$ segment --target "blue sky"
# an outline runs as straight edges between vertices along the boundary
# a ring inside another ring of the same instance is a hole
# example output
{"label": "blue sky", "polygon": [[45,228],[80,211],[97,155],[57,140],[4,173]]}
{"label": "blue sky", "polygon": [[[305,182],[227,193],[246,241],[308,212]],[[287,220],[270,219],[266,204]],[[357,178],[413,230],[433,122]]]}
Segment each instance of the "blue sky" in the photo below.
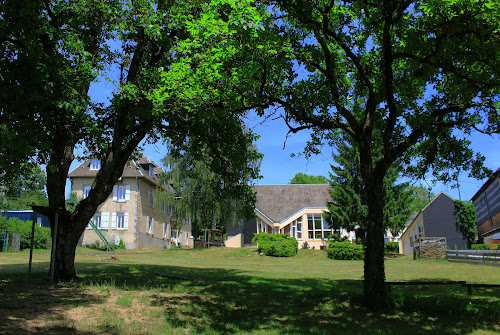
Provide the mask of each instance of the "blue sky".
{"label": "blue sky", "polygon": [[[287,136],[288,129],[283,120],[277,120],[269,119],[264,122],[256,116],[248,116],[247,123],[260,138],[256,143],[259,151],[265,155],[261,165],[262,179],[255,182],[259,184],[287,184],[296,173],[300,172],[312,175],[322,175],[328,177],[330,172],[330,165],[333,161],[331,148],[325,147],[322,153],[307,159],[300,155],[309,137],[308,133],[304,131]],[[495,170],[500,167],[500,135],[489,136],[477,133],[470,138],[474,150],[483,154],[486,158],[485,165],[490,169]],[[90,95],[94,102],[108,103],[113,90],[117,87],[109,81],[104,80],[91,86]],[[461,200],[469,200],[476,193],[485,181],[476,180],[468,177],[465,171],[459,177]],[[444,185],[440,183],[433,185],[430,179],[426,181],[414,181],[414,185],[432,186],[432,191],[436,194],[443,190],[454,198],[459,199],[458,190],[451,185]],[[161,165],[161,160],[166,154],[163,144],[146,145],[144,154],[157,164]],[[75,161],[72,165],[71,170],[77,167],[79,163]],[[70,191],[69,182],[66,189],[68,198]],[[295,157],[290,156],[295,153]]]}
{"label": "blue sky", "polygon": [[[249,117],[248,122],[256,134],[261,136],[257,143],[258,150],[265,155],[261,165],[261,174],[263,178],[255,183],[260,184],[287,184],[296,173],[300,172],[312,175],[318,175],[329,176],[333,153],[331,149],[325,147],[322,153],[307,159],[302,156],[297,156],[303,149],[309,137],[308,133],[304,131],[286,137],[288,130],[283,120],[268,120],[261,123],[261,119],[254,117]],[[479,134],[471,136],[472,147],[486,157],[485,165],[490,169],[495,170],[500,167],[500,135],[491,136]],[[461,200],[469,200],[475,194],[486,180],[477,180],[468,177],[466,172],[462,172],[459,179]],[[144,153],[158,165],[165,154],[163,145],[148,145]],[[430,178],[427,182],[435,194],[444,191],[455,199],[459,199],[458,190],[450,185],[439,183],[433,186]],[[422,185],[427,187],[426,182],[417,180],[413,182],[417,186]],[[290,156],[296,154],[295,158]]]}

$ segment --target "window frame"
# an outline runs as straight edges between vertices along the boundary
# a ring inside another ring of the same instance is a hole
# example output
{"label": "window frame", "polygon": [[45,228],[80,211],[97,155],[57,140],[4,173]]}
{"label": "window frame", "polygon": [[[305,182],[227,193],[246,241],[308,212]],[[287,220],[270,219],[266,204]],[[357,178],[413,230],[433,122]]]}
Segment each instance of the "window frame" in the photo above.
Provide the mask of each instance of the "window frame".
{"label": "window frame", "polygon": [[[127,198],[126,194],[127,192],[127,186],[125,185],[119,185],[117,191],[117,201],[120,202],[125,202],[127,201],[126,197]],[[123,195],[123,199],[121,196],[121,195]],[[122,193],[123,190],[123,194]]]}
{"label": "window frame", "polygon": [[100,170],[101,165],[101,161],[98,159],[92,159],[90,163],[90,170],[95,171]]}
{"label": "window frame", "polygon": [[[307,214],[308,226],[308,235],[307,235],[309,240],[321,240],[329,237],[327,234],[333,233],[333,228],[329,227],[328,223],[324,219],[322,214]],[[311,219],[312,217],[312,230],[310,225]],[[319,223],[319,228],[317,227]]]}

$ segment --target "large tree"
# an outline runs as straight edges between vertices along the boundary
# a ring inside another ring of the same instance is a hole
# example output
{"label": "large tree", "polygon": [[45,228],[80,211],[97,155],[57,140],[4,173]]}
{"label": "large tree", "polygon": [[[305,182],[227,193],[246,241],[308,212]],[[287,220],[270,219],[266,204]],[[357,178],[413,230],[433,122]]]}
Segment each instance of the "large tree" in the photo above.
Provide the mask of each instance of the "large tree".
{"label": "large tree", "polygon": [[[333,145],[336,153],[333,158],[336,163],[331,166],[330,181],[331,188],[330,193],[331,201],[328,205],[329,210],[325,215],[331,222],[332,226],[350,231],[356,231],[364,244],[365,225],[367,212],[367,204],[366,193],[362,192],[363,186],[360,173],[361,169],[359,151],[351,139],[341,139]],[[384,178],[383,196],[384,200],[384,228],[395,235],[402,231],[413,212],[419,212],[430,201],[428,190],[420,186],[413,186],[407,181],[402,181],[400,177],[402,172],[401,163],[396,162],[388,170]]]}
{"label": "large tree", "polygon": [[178,220],[191,220],[193,232],[201,233],[205,229],[215,226],[222,228],[237,223],[245,217],[253,217],[256,199],[255,194],[249,186],[251,182],[259,177],[259,171],[262,155],[258,153],[253,143],[253,135],[247,131],[243,136],[232,136],[231,144],[236,152],[240,152],[240,157],[246,164],[235,164],[231,156],[223,162],[228,170],[232,170],[234,173],[222,175],[210,167],[213,159],[206,150],[200,148],[195,156],[189,152],[179,152],[170,147],[169,153],[162,161],[167,171],[160,176],[160,182],[169,185],[169,190],[159,191],[156,197],[157,201],[165,201],[175,214]]}
{"label": "large tree", "polygon": [[[364,273],[364,295],[366,303],[373,308],[385,308],[391,305],[385,283],[384,256],[384,179],[390,167],[398,160],[402,162],[406,172],[421,176],[430,169],[445,179],[451,177],[455,167],[472,170],[475,175],[480,175],[483,157],[473,154],[465,137],[475,129],[488,132],[499,130],[500,49],[499,36],[500,8],[495,0],[477,1],[468,0],[458,1],[397,1],[278,0],[268,1],[270,17],[266,30],[275,52],[263,66],[263,74],[269,74],[277,69],[287,75],[280,90],[261,90],[277,105],[283,107],[282,117],[293,132],[312,128],[313,134],[307,149],[315,151],[315,146],[338,136],[347,136],[358,146],[360,157],[360,174],[367,203],[366,227],[367,237]],[[374,148],[381,148],[381,154],[374,154]]]}
{"label": "large tree", "polygon": [[[217,1],[75,0],[23,1],[22,5],[17,1],[7,0],[0,3],[0,85],[2,89],[0,112],[0,176],[6,178],[19,172],[19,162],[36,161],[47,164],[47,190],[52,219],[55,210],[59,211],[60,223],[57,230],[52,229],[53,238],[57,236],[55,263],[55,280],[70,280],[76,277],[74,259],[77,242],[97,208],[108,196],[128,160],[142,140],[156,141],[160,136],[169,139],[175,147],[195,153],[201,146],[214,158],[209,167],[224,175],[234,173],[222,162],[233,158],[233,167],[240,162],[238,149],[227,145],[238,132],[244,134],[240,115],[250,107],[240,93],[230,87],[246,88],[238,83],[235,67],[217,65],[210,59],[224,50],[227,60],[242,44],[223,40],[233,35],[245,36],[258,26],[259,14],[245,2],[237,6],[235,1]],[[65,186],[69,168],[75,157],[75,151],[80,153],[79,158],[96,157],[102,161],[88,198],[79,202],[72,213],[65,211]],[[108,104],[94,103],[88,93],[92,84],[108,76],[117,86]],[[220,80],[224,71],[228,74],[227,80]],[[207,44],[210,39],[215,47]],[[252,69],[243,74],[252,74]]]}

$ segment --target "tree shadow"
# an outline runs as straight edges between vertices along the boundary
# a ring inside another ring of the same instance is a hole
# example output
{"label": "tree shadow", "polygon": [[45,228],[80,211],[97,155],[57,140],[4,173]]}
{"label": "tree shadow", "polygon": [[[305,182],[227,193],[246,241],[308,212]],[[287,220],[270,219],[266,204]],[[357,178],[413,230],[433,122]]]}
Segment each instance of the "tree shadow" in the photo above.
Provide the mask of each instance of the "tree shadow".
{"label": "tree shadow", "polygon": [[27,271],[20,271],[25,266],[13,265],[0,265],[0,272],[0,297],[0,334],[76,334],[80,335],[91,334],[90,332],[78,330],[66,321],[66,313],[71,307],[89,304],[100,304],[103,300],[102,296],[88,295],[83,289],[76,287],[65,287],[57,285],[53,286],[48,285],[46,271],[39,271],[48,269],[48,263],[35,263],[32,280],[28,281],[27,276]]}
{"label": "tree shadow", "polygon": [[[78,263],[78,271],[81,275],[78,283],[70,287],[57,287],[50,289],[43,285],[26,287],[21,298],[18,289],[17,300],[27,296],[38,296],[47,303],[32,313],[64,318],[65,306],[100,304],[101,298],[89,296],[80,288],[90,284],[103,284],[134,293],[147,295],[147,304],[161,311],[164,321],[175,327],[187,329],[195,333],[205,333],[236,334],[240,333],[269,332],[280,334],[381,334],[399,334],[403,329],[406,334],[466,334],[478,329],[495,329],[500,311],[500,301],[487,298],[496,294],[494,290],[482,290],[470,297],[460,288],[436,289],[432,287],[393,287],[392,290],[397,310],[389,313],[375,313],[364,308],[361,302],[363,285],[362,280],[335,280],[308,278],[305,270],[304,277],[299,279],[273,278],[272,274],[266,273],[261,276],[253,276],[244,271],[215,268],[201,268],[174,266],[163,266],[116,262],[112,263]],[[1,310],[0,323],[0,333],[11,334],[16,327],[24,329],[21,323],[33,319],[28,315],[20,316],[25,306],[20,302],[17,308]],[[7,291],[0,297],[0,301],[12,304],[16,300],[8,295],[9,285],[18,285],[12,282],[7,284]],[[60,331],[53,325],[55,333],[84,334],[68,326],[67,331]],[[161,273],[190,278],[186,280],[163,277],[156,273]],[[0,272],[9,273],[9,266],[0,266]],[[109,333],[119,333],[115,328],[101,331]]]}

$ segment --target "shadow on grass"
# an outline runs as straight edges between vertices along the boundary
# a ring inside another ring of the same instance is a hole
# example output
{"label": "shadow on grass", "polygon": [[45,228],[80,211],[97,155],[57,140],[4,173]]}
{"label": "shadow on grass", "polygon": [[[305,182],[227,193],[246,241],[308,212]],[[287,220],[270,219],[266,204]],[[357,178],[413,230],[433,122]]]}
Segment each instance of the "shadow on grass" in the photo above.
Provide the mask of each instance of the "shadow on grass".
{"label": "shadow on grass", "polygon": [[0,266],[0,334],[74,334],[83,335],[92,333],[84,331],[76,330],[67,320],[66,312],[72,307],[90,304],[99,304],[102,300],[100,296],[86,294],[81,288],[58,286],[49,286],[46,279],[47,272],[42,270],[48,269],[48,264],[38,263],[34,266],[33,279],[28,282],[26,271],[19,272],[19,265]]}
{"label": "shadow on grass", "polygon": [[[391,334],[466,334],[478,329],[495,329],[500,312],[500,302],[489,298],[495,291],[484,291],[471,297],[457,288],[399,287],[392,289],[397,308],[395,312],[383,314],[370,312],[361,305],[363,283],[359,280],[333,280],[309,278],[289,279],[276,279],[250,275],[244,271],[213,268],[196,268],[173,266],[153,266],[118,262],[105,264],[79,263],[80,284],[69,287],[56,288],[52,291],[39,292],[45,288],[34,286],[24,294],[47,296],[47,304],[37,312],[46,314],[63,313],[65,304],[99,304],[99,299],[86,297],[82,289],[88,285],[109,285],[126,291],[146,293],[149,297],[147,303],[160,310],[164,321],[174,327],[188,329],[194,333],[211,333],[230,334],[267,332],[277,334]],[[188,281],[162,277],[154,273],[163,273],[190,278]],[[9,274],[9,266],[0,266],[0,272]],[[16,326],[16,321],[8,320],[8,330]],[[12,301],[7,294],[0,296],[0,301]],[[82,334],[68,327],[67,334]],[[109,333],[117,333],[115,329],[109,329]],[[69,296],[73,298],[72,302],[67,300]]]}

